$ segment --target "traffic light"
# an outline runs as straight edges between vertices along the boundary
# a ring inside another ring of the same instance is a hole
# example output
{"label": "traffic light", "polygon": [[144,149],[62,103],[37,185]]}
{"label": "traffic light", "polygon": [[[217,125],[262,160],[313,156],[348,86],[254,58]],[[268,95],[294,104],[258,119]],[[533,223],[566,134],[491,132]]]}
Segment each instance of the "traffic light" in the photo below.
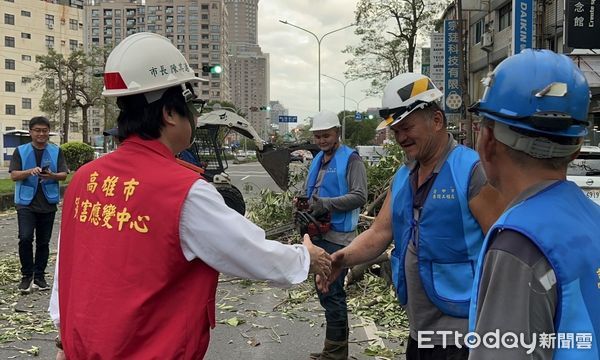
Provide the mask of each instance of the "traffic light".
{"label": "traffic light", "polygon": [[202,71],[205,73],[218,74],[222,73],[222,66],[218,64],[210,66],[206,65],[203,65],[202,67]]}
{"label": "traffic light", "polygon": [[262,111],[270,111],[271,109],[271,107],[269,106],[261,106],[259,109]]}

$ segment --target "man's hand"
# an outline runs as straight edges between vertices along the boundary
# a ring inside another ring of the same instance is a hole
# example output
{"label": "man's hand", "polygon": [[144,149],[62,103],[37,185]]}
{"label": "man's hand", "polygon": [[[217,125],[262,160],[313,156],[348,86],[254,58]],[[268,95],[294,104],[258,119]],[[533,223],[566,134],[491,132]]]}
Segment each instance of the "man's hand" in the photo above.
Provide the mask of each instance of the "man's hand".
{"label": "man's hand", "polygon": [[324,278],[317,274],[316,279],[317,286],[320,291],[325,294],[328,293],[330,284],[338,278],[341,274],[343,269],[345,268],[344,263],[344,254],[342,250],[336,252],[331,255],[331,273],[328,279]]}
{"label": "man's hand", "polygon": [[28,171],[30,176],[37,176],[41,174],[42,172],[42,168],[40,167],[36,167],[29,169],[29,171]]}
{"label": "man's hand", "polygon": [[64,351],[59,349],[57,352],[56,359],[57,360],[66,360],[66,356],[64,352]]}
{"label": "man's hand", "polygon": [[309,209],[310,212],[313,217],[318,218],[324,215],[329,211],[324,207],[322,199],[317,196],[318,195],[313,195],[311,201],[311,203]]}
{"label": "man's hand", "polygon": [[303,244],[308,250],[310,257],[310,267],[309,272],[317,274],[326,279],[328,278],[331,272],[331,257],[326,251],[319,247],[314,245],[313,244],[308,234],[305,234],[303,240]]}

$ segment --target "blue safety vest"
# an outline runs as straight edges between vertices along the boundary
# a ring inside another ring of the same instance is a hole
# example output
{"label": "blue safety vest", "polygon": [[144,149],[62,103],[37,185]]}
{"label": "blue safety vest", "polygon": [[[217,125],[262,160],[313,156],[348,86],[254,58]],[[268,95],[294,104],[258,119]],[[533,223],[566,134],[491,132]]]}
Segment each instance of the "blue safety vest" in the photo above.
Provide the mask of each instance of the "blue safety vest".
{"label": "blue safety vest", "polygon": [[414,219],[413,208],[413,194],[409,179],[410,169],[403,165],[397,172],[393,181],[391,192],[391,203],[394,243],[395,247],[391,255],[392,277],[400,303],[404,305],[407,301],[407,293],[405,271],[405,258],[409,243],[417,233],[416,245],[419,273],[423,287],[430,301],[445,314],[456,317],[466,318],[468,314],[474,270],[483,240],[483,235],[480,226],[471,213],[468,202],[468,192],[471,174],[479,159],[477,153],[466,147],[458,145],[452,150],[436,177],[425,202],[418,221]]}
{"label": "blue safety vest", "polygon": [[[329,162],[318,192],[318,197],[338,197],[348,193],[348,185],[346,177],[347,173],[347,169],[350,157],[356,151],[342,144],[335,152],[332,158]],[[338,232],[351,232],[355,230],[357,225],[360,209],[358,208],[351,211],[343,212],[339,212],[335,211],[331,212],[331,229]],[[321,150],[314,158],[309,169],[307,184],[307,196],[311,198],[314,190],[324,154]]]}
{"label": "blue safety vest", "polygon": [[[558,181],[529,198],[513,206],[500,217],[489,232],[484,242],[476,271],[469,321],[471,332],[476,328],[476,319],[479,287],[483,265],[490,238],[499,231],[509,229],[520,233],[527,237],[538,247],[550,264],[556,275],[558,300],[554,322],[556,334],[563,334],[574,337],[570,348],[555,348],[553,359],[600,359],[599,343],[600,339],[600,207],[586,197],[574,183],[567,181]],[[576,348],[577,335],[583,336],[587,334],[582,339],[591,342],[591,349]],[[559,342],[558,335],[555,344]]]}
{"label": "blue safety vest", "polygon": [[[39,184],[41,184],[43,192],[49,204],[55,204],[59,202],[60,196],[59,182],[52,179],[46,179],[41,183],[38,176],[28,176],[25,180],[17,181],[15,188],[14,200],[15,204],[25,206],[29,205],[35,196]],[[50,170],[54,173],[58,171],[58,161],[59,147],[53,144],[47,144],[42,156],[41,163],[42,166],[48,165]],[[21,157],[21,169],[29,169],[37,166],[34,149],[31,143],[19,145],[18,150]]]}

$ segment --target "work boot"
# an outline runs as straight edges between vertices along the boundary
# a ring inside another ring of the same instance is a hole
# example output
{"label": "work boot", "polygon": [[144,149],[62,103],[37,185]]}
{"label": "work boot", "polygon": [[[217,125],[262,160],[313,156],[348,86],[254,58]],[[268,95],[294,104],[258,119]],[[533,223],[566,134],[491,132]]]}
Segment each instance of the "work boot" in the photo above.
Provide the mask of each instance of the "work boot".
{"label": "work boot", "polygon": [[336,341],[325,339],[324,348],[321,353],[311,353],[310,355],[311,359],[318,360],[348,360],[348,340]]}

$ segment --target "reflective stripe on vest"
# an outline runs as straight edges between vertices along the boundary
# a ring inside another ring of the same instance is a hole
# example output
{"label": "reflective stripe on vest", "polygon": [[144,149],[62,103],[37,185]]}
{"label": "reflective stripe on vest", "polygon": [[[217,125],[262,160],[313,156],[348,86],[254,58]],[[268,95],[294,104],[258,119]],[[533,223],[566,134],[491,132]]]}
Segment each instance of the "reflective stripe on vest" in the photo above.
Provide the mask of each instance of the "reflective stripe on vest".
{"label": "reflective stripe on vest", "polygon": [[553,359],[567,360],[582,359],[600,359],[600,348],[598,344],[600,340],[600,207],[586,197],[574,183],[567,181],[558,181],[529,198],[515,205],[503,214],[488,233],[477,265],[468,324],[472,332],[476,327],[476,319],[479,288],[485,256],[492,235],[501,230],[508,229],[519,232],[530,239],[544,255],[556,274],[558,301],[554,322],[556,334],[587,334],[591,342],[591,349],[563,348],[555,349]]}
{"label": "reflective stripe on vest", "polygon": [[[348,193],[348,185],[346,176],[350,157],[356,151],[342,144],[335,152],[334,155],[327,165],[318,193],[318,197],[337,197],[342,196]],[[338,232],[351,232],[355,230],[357,225],[360,209],[358,208],[351,211],[343,212],[331,211],[331,229]],[[321,166],[324,154],[321,150],[314,158],[309,169],[307,184],[307,196],[311,198],[314,191]]]}
{"label": "reflective stripe on vest", "polygon": [[[31,203],[36,194],[38,185],[40,182],[38,176],[28,176],[25,180],[16,181],[14,199],[15,204],[27,206]],[[59,147],[53,144],[47,144],[43,152],[41,163],[41,167],[48,165],[50,170],[54,173],[58,171],[58,159]],[[28,143],[19,146],[18,150],[21,157],[21,170],[31,169],[37,166],[36,158],[32,143]],[[59,202],[60,198],[60,190],[58,181],[51,179],[45,179],[41,182],[42,190],[48,203],[55,204]]]}
{"label": "reflective stripe on vest", "polygon": [[463,146],[457,146],[452,150],[437,176],[425,202],[418,221],[414,219],[413,208],[413,196],[409,178],[409,170],[407,166],[400,167],[394,178],[391,193],[392,199],[390,203],[392,214],[394,243],[395,247],[391,255],[392,276],[400,304],[406,304],[407,298],[406,281],[404,269],[405,256],[409,243],[416,233],[419,237],[416,242],[419,271],[424,290],[431,302],[444,313],[451,316],[464,318],[468,316],[471,291],[474,269],[483,239],[481,228],[470,211],[468,201],[468,191],[471,174],[479,159],[476,152]]}

